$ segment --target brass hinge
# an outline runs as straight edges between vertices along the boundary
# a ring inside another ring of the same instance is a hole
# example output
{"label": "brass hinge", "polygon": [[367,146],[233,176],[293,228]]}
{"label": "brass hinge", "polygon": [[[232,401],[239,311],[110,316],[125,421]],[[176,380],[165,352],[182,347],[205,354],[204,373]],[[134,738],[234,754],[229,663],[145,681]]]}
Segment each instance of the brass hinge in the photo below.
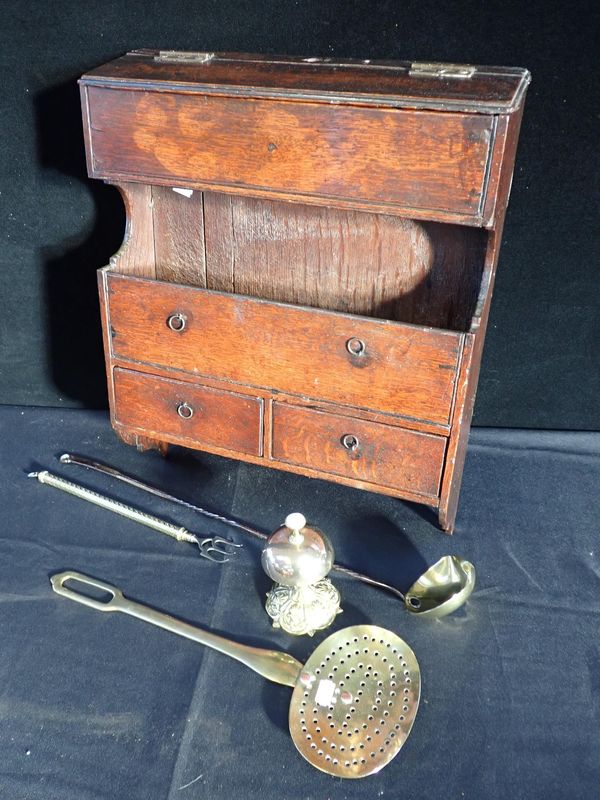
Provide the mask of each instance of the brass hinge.
{"label": "brass hinge", "polygon": [[159,51],[159,54],[154,57],[154,60],[165,63],[205,63],[211,61],[214,57],[216,53],[206,52],[194,52],[169,50],[167,51]]}
{"label": "brass hinge", "polygon": [[470,65],[458,64],[448,64],[432,62],[413,62],[409,69],[409,75],[423,77],[448,78],[471,78],[476,71],[476,67]]}

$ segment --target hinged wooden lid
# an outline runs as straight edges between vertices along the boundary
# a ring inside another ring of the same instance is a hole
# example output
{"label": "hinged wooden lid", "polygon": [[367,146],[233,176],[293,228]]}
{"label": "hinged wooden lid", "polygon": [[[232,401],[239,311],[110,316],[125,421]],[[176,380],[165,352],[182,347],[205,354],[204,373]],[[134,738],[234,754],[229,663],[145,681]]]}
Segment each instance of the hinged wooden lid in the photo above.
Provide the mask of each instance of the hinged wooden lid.
{"label": "hinged wooden lid", "polygon": [[529,71],[519,68],[478,66],[421,62],[359,60],[324,58],[302,58],[225,53],[135,50],[82,76],[81,83],[147,88],[168,88],[179,91],[228,96],[263,97],[382,107],[417,108],[491,114],[511,113],[520,106],[530,79]]}

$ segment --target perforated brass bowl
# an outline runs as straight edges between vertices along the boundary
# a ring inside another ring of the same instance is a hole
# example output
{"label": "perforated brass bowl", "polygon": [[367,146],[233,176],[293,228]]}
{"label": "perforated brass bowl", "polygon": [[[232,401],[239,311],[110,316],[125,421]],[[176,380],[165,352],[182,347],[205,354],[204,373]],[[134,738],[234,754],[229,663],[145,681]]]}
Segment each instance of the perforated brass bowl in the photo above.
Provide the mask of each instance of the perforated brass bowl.
{"label": "perforated brass bowl", "polygon": [[389,631],[373,625],[359,625],[346,628],[331,635],[318,646],[305,664],[292,696],[289,714],[290,733],[299,752],[314,766],[327,773],[343,778],[361,778],[375,773],[391,761],[404,744],[411,730],[418,708],[420,696],[420,671],[414,652],[401,638]]}

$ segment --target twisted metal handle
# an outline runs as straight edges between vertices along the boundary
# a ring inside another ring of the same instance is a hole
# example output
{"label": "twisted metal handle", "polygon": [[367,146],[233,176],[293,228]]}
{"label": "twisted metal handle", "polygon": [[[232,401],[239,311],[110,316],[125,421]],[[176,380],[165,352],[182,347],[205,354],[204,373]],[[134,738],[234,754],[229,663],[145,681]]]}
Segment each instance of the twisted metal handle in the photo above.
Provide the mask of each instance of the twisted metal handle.
{"label": "twisted metal handle", "polygon": [[28,477],[36,478],[40,483],[48,485],[113,512],[180,541],[198,544],[198,540],[196,536],[188,531],[183,527],[175,525],[159,518],[115,500],[44,470],[44,471],[29,473]]}

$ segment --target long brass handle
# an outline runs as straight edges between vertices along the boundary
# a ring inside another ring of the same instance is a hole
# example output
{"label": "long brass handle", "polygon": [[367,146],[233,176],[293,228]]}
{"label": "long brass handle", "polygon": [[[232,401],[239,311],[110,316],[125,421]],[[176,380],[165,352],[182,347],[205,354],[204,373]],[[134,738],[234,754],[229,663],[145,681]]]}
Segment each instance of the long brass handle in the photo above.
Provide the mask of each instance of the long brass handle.
{"label": "long brass handle", "polygon": [[184,527],[175,525],[145,512],[139,510],[75,483],[47,471],[47,470],[29,473],[29,477],[37,478],[40,483],[45,484],[92,503],[159,532],[167,535],[177,540],[197,544],[198,540],[196,536],[188,531]]}
{"label": "long brass handle", "polygon": [[[126,598],[120,589],[103,581],[75,571],[66,571],[53,575],[50,579],[53,589],[57,594],[103,612],[121,612],[211,648],[242,663],[267,679],[277,683],[294,687],[300,674],[303,664],[284,652],[253,647],[232,641],[213,633],[193,626],[167,614]],[[75,582],[106,592],[110,597],[106,600],[99,600],[64,584],[68,581]]]}

